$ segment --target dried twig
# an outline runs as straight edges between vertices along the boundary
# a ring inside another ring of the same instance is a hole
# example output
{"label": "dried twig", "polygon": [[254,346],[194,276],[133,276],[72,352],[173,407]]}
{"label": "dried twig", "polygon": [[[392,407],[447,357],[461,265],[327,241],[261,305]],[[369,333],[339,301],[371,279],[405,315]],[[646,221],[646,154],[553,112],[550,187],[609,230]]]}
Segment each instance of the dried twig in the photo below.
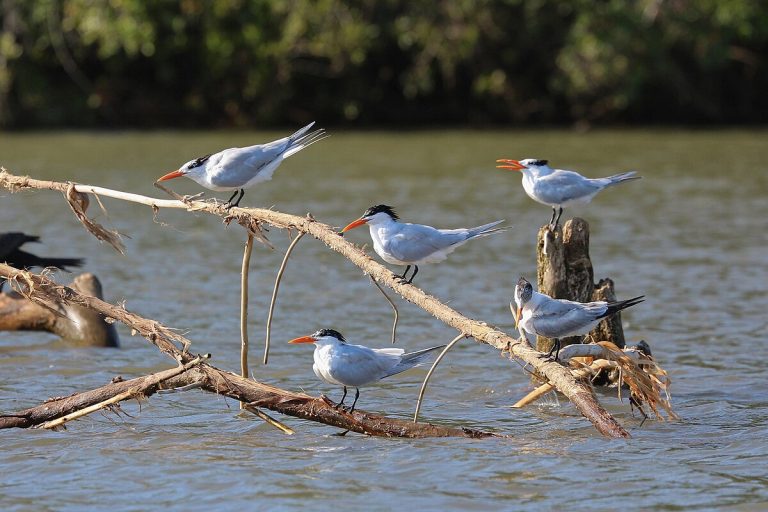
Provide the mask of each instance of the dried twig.
{"label": "dried twig", "polygon": [[160,383],[184,372],[211,356],[209,354],[204,356],[199,356],[186,363],[175,368],[154,374],[141,385],[118,394],[108,399],[93,405],[84,408],[50,421],[40,424],[38,428],[51,429],[62,426],[68,422],[96,411],[130,398],[142,396],[147,390],[156,386]]}
{"label": "dried twig", "polygon": [[[253,244],[253,236],[249,231],[244,250],[241,273],[241,303],[240,320],[241,342],[241,375],[245,378],[249,377],[248,362],[248,351],[249,345],[247,319],[248,321],[248,297],[249,265]],[[240,408],[244,409],[244,405],[241,401]]]}
{"label": "dried twig", "polygon": [[269,311],[267,321],[264,358],[263,359],[263,364],[268,364],[269,351],[271,336],[271,327],[274,309],[276,303],[277,295],[281,281],[288,259],[299,240],[304,236],[305,232],[299,232],[295,238],[292,241],[287,249],[277,274],[270,303]]}
{"label": "dried twig", "polygon": [[416,408],[413,421],[415,423],[417,422],[423,398],[427,384],[437,366],[448,351],[457,343],[462,339],[467,338],[466,334],[462,333],[457,336],[443,349],[434,362],[424,379],[418,396]]}
{"label": "dried twig", "polygon": [[293,435],[295,431],[283,423],[279,421],[268,415],[256,407],[242,402],[240,403],[244,406],[242,408],[254,414],[267,423],[271,425],[284,433],[288,435]]}
{"label": "dried twig", "polygon": [[390,304],[394,311],[394,320],[392,330],[391,341],[394,345],[396,341],[396,331],[398,323],[399,315],[398,309],[394,302],[384,290],[372,276],[369,276],[374,285],[376,286],[385,297]]}

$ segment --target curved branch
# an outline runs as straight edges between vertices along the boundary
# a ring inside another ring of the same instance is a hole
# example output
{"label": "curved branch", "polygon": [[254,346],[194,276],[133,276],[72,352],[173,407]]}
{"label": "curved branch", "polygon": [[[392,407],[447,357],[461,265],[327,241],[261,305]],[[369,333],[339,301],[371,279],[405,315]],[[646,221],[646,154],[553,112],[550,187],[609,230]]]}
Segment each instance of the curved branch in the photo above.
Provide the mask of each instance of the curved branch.
{"label": "curved branch", "polygon": [[262,364],[267,365],[268,361],[271,336],[271,327],[275,304],[281,280],[289,257],[298,242],[306,233],[300,232],[291,243],[287,249],[276,277],[270,304],[266,327],[265,350]]}
{"label": "curved branch", "polygon": [[448,351],[457,343],[467,335],[461,333],[452,340],[449,344],[445,346],[436,359],[424,379],[418,397],[413,422],[417,423],[422,401],[428,382],[437,366]]}
{"label": "curved branch", "polygon": [[[155,207],[183,208],[210,213],[223,217],[227,221],[235,219],[244,226],[262,223],[267,223],[282,229],[293,229],[309,234],[343,256],[381,284],[390,288],[406,300],[425,310],[444,323],[482,342],[514,356],[533,368],[569,399],[590,422],[605,436],[629,438],[630,434],[598,403],[591,389],[586,385],[577,381],[567,368],[557,363],[540,358],[542,354],[504,332],[478,320],[470,319],[413,285],[401,282],[390,270],[372,259],[360,249],[343,238],[330,226],[316,221],[311,216],[301,217],[266,209],[237,207],[228,211],[221,206],[200,201],[163,201],[139,195],[140,200],[135,201]],[[16,191],[26,188],[66,190],[67,183],[44,181],[13,175],[0,168],[0,186]],[[125,193],[99,188],[100,195],[133,201]],[[95,188],[82,185],[74,185],[77,192],[95,192]]]}

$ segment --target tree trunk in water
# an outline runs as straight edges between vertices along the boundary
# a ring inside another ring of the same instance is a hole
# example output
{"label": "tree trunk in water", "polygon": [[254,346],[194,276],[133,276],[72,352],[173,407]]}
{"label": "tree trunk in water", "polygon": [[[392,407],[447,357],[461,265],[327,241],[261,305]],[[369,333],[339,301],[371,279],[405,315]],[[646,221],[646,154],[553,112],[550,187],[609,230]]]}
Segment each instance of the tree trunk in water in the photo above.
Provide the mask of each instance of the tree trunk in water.
{"label": "tree trunk in water", "polygon": [[[589,254],[589,223],[578,217],[568,221],[552,232],[546,224],[539,230],[537,248],[537,282],[539,291],[554,298],[581,302],[598,301],[615,301],[613,282],[610,278],[601,279],[595,286],[593,268]],[[620,314],[616,314],[600,323],[589,335],[596,341],[610,341],[622,349],[625,345]],[[547,352],[552,348],[555,340],[539,336],[537,340],[537,350]],[[583,338],[577,336],[561,339],[562,346],[581,342]]]}
{"label": "tree trunk in water", "polygon": [[[74,304],[66,304],[59,302],[49,303],[50,308],[39,305],[14,292],[0,293],[0,329],[9,331],[22,330],[47,331],[55,334],[69,342],[80,346],[115,347],[119,346],[119,339],[115,326],[106,322],[105,316],[87,308]],[[77,276],[69,286],[73,289],[86,295],[102,298],[103,296],[101,284],[97,277],[90,273],[84,273]]]}

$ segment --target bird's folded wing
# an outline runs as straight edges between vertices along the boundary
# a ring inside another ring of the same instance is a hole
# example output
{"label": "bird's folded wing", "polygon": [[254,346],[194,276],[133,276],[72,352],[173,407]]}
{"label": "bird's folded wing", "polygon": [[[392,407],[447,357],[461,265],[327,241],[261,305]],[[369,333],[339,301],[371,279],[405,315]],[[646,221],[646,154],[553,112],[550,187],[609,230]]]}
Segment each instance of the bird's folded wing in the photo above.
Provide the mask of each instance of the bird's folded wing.
{"label": "bird's folded wing", "polygon": [[556,171],[556,172],[538,179],[534,187],[535,192],[538,198],[546,203],[555,204],[566,202],[573,199],[589,195],[597,191],[600,187],[592,183],[587,179],[580,175],[571,171]]}
{"label": "bird's folded wing", "polygon": [[396,258],[402,261],[416,261],[433,253],[447,248],[466,239],[466,236],[459,233],[443,232],[429,226],[410,224],[406,224],[402,231],[391,237],[385,249]]}
{"label": "bird's folded wing", "polygon": [[335,379],[348,385],[359,386],[383,378],[391,367],[395,366],[400,360],[400,355],[380,353],[366,347],[354,345],[345,345],[342,350],[336,351],[330,361],[331,371]]}

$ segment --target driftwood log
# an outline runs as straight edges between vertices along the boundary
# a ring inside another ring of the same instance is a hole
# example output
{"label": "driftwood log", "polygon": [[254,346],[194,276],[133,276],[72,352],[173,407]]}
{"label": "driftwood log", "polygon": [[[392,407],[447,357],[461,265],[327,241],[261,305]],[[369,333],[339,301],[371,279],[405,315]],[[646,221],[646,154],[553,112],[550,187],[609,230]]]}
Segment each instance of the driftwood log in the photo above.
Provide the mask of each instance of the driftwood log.
{"label": "driftwood log", "polygon": [[[578,217],[570,220],[553,230],[544,225],[538,232],[537,250],[538,290],[554,298],[580,302],[616,300],[613,281],[608,278],[602,279],[595,285],[593,268],[589,253],[589,223]],[[620,312],[600,323],[588,336],[595,341],[608,341],[623,349],[625,342]],[[554,344],[554,339],[538,336],[536,346],[539,351],[548,352]],[[583,342],[582,337],[577,336],[561,339],[562,346]]]}
{"label": "driftwood log", "polygon": [[6,277],[19,292],[38,304],[49,304],[54,301],[90,309],[124,323],[174,359],[181,365],[193,365],[176,372],[170,369],[164,372],[178,373],[165,379],[162,372],[126,381],[119,380],[96,389],[64,397],[53,398],[38,406],[9,414],[0,414],[0,428],[26,428],[38,426],[46,428],[46,423],[87,408],[103,404],[103,409],[114,405],[113,399],[128,400],[150,396],[159,389],[192,387],[233,398],[254,407],[262,407],[288,415],[307,419],[364,434],[392,437],[491,437],[496,435],[468,428],[457,429],[395,419],[357,410],[351,414],[338,408],[325,397],[315,398],[304,394],[291,392],[215,368],[200,361],[187,350],[192,342],[155,321],[143,318],[120,307],[105,302],[97,298],[84,295],[68,287],[58,285],[46,277],[0,264],[0,276]]}
{"label": "driftwood log", "polygon": [[577,380],[569,369],[557,363],[545,359],[526,342],[516,339],[484,322],[468,318],[415,286],[401,282],[389,269],[373,260],[360,249],[338,235],[331,226],[318,222],[312,216],[300,217],[266,209],[254,208],[234,208],[227,210],[220,204],[182,198],[174,200],[163,200],[87,185],[38,180],[12,174],[0,167],[0,186],[14,192],[26,189],[47,189],[61,191],[78,218],[95,236],[110,243],[118,250],[123,250],[117,234],[106,230],[96,224],[85,215],[87,193],[126,200],[150,206],[156,211],[162,208],[174,208],[208,213],[222,217],[228,223],[235,220],[262,241],[264,235],[259,227],[263,222],[282,229],[294,230],[309,234],[343,256],[380,284],[392,289],[403,298],[430,313],[436,318],[478,341],[492,346],[520,360],[544,377],[560,392],[565,395],[592,424],[603,434],[610,437],[630,437],[629,433],[599,404],[589,385]]}
{"label": "driftwood log", "polygon": [[[32,330],[52,332],[68,342],[80,346],[105,347],[118,347],[119,338],[114,325],[107,322],[105,316],[88,308],[79,305],[54,301],[45,305],[41,305],[29,300],[18,293],[0,293],[0,331]],[[101,284],[98,278],[90,273],[84,273],[75,277],[69,287],[83,294],[99,298],[103,297]]]}

